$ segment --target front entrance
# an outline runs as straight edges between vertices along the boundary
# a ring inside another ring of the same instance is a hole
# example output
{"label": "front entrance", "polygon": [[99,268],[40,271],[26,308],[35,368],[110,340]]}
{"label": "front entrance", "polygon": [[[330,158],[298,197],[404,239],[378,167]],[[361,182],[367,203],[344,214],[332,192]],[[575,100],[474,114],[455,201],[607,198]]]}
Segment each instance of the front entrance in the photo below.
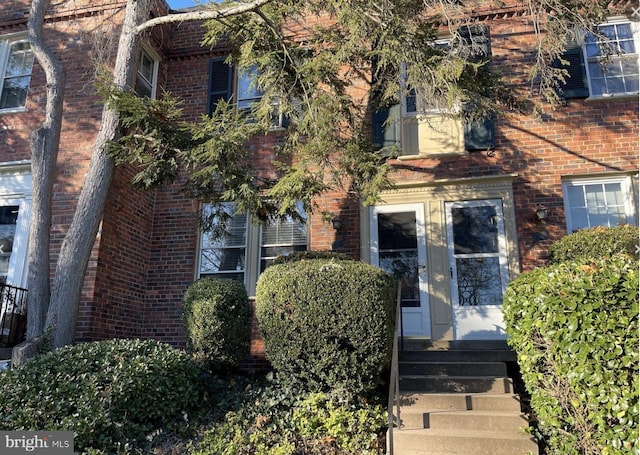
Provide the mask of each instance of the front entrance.
{"label": "front entrance", "polygon": [[424,204],[397,204],[399,205],[377,206],[371,208],[370,228],[371,236],[371,263],[381,268],[401,280],[402,332],[404,336],[427,338],[431,337],[431,328],[427,284],[427,254],[425,233],[424,210]]}
{"label": "front entrance", "polygon": [[362,258],[401,279],[402,328],[404,336],[439,341],[466,340],[506,340],[502,311],[503,296],[510,280],[516,276],[519,270],[511,178],[488,178],[476,181],[419,187],[408,187],[385,193],[385,203],[368,209],[368,221],[362,228],[368,241],[363,244]]}
{"label": "front entrance", "polygon": [[501,200],[490,200],[451,202],[445,204],[447,237],[454,335],[454,339],[506,339],[502,314],[502,298],[509,279],[504,220]]}

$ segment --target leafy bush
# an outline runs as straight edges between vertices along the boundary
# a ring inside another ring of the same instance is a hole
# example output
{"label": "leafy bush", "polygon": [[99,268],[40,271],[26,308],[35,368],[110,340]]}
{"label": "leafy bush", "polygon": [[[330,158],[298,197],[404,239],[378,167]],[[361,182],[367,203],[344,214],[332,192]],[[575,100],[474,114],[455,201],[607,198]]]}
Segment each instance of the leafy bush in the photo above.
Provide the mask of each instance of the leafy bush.
{"label": "leafy bush", "polygon": [[272,263],[273,264],[278,264],[301,261],[301,260],[322,259],[345,260],[353,260],[353,258],[346,254],[328,250],[305,250],[303,251],[294,251],[286,255],[276,257]]}
{"label": "leafy bush", "polygon": [[235,280],[218,278],[203,278],[191,284],[185,293],[183,300],[183,318],[187,335],[187,347],[197,358],[206,361],[212,369],[221,369],[238,366],[247,359],[250,351],[250,321],[251,311],[246,290],[243,284]]}
{"label": "leafy bush", "polygon": [[632,454],[638,450],[638,426],[634,421],[638,415],[639,370],[638,365],[638,262],[625,255],[594,260],[585,258],[540,268],[523,275],[511,283],[505,296],[504,311],[509,342],[516,351],[524,382],[531,396],[531,405],[538,420],[538,426],[551,454]]}
{"label": "leafy bush", "polygon": [[338,403],[325,394],[306,395],[277,382],[268,382],[248,389],[244,406],[227,414],[225,420],[206,431],[193,455],[292,455],[296,454],[317,455],[343,455],[347,454],[374,455],[383,453],[383,444],[380,437],[386,424],[386,413],[382,407],[363,404],[356,406],[348,406]]}
{"label": "leafy bush", "polygon": [[377,387],[382,372],[389,362],[393,338],[395,293],[394,279],[379,269],[360,262],[316,259],[275,265],[265,270],[259,279],[256,296],[256,314],[265,342],[265,351],[274,368],[292,385],[299,385],[316,392],[339,389],[347,394],[360,395],[373,391]]}
{"label": "leafy bush", "polygon": [[0,427],[4,430],[57,430],[74,431],[75,450],[96,453],[127,453],[133,447],[147,447],[154,436],[166,431],[193,431],[194,413],[201,401],[199,377],[200,370],[185,352],[154,341],[126,340],[110,340],[67,347],[35,357],[19,367],[0,373]]}
{"label": "leafy bush", "polygon": [[640,232],[637,226],[622,225],[613,228],[599,227],[577,231],[567,236],[561,238],[549,247],[550,257],[553,264],[570,260],[575,260],[582,257],[597,258],[610,257],[615,254],[620,253],[634,255],[636,246],[639,242],[639,236]]}

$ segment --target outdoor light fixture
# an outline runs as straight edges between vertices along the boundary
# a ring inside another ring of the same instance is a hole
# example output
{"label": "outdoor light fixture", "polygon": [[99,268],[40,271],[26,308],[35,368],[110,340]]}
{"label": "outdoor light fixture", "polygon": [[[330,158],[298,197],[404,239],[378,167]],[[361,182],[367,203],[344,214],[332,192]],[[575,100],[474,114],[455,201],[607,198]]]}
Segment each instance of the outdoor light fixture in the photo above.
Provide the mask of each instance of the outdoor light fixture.
{"label": "outdoor light fixture", "polygon": [[334,230],[340,230],[342,227],[342,222],[341,220],[337,218],[333,218],[332,220],[331,218],[331,223]]}
{"label": "outdoor light fixture", "polygon": [[536,210],[536,215],[537,219],[541,221],[545,219],[547,217],[548,211],[547,213],[547,208],[542,204],[538,204]]}

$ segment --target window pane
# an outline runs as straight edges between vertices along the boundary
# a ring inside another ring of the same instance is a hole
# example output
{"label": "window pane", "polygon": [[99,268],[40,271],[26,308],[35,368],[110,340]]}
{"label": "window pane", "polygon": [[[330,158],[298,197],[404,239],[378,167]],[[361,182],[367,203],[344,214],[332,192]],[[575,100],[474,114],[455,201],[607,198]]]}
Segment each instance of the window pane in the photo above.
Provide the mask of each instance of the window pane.
{"label": "window pane", "polygon": [[239,103],[244,100],[254,101],[260,99],[262,95],[261,91],[258,89],[257,84],[253,83],[255,78],[257,75],[257,71],[254,67],[250,69],[245,71],[239,72],[238,77],[238,101]]}
{"label": "window pane", "polygon": [[213,249],[203,249],[201,259],[201,273],[208,274],[227,271],[244,271],[245,267],[245,248],[226,248],[222,249],[218,248]]}
{"label": "window pane", "polygon": [[498,252],[498,238],[497,215],[495,206],[478,206],[476,207],[469,207],[453,208],[451,211],[453,227],[453,237],[455,254],[492,253]]}
{"label": "window pane", "polygon": [[616,77],[612,78],[610,77],[608,78],[607,79],[608,93],[622,93],[626,92],[624,81],[622,77]]}
{"label": "window pane", "polygon": [[598,206],[600,205],[604,205],[604,195],[602,189],[602,185],[598,184],[594,185],[585,185],[585,190],[586,202],[587,206],[592,207]]}
{"label": "window pane", "polygon": [[7,63],[7,67],[5,73],[5,77],[20,76],[30,74],[34,58],[29,45],[27,42],[18,42],[20,43],[15,43],[11,46],[10,55]]}
{"label": "window pane", "polygon": [[411,249],[417,249],[416,218],[415,211],[409,212],[387,213],[378,213],[378,227],[379,249],[384,250]]}
{"label": "window pane", "polygon": [[571,229],[574,230],[583,229],[589,227],[589,223],[588,218],[587,209],[583,207],[584,208],[573,208],[570,210],[571,216]]}
{"label": "window pane", "polygon": [[5,80],[0,101],[0,109],[7,109],[21,107],[25,107],[28,88],[30,81],[30,76],[25,76],[21,77],[17,77],[8,79]]}
{"label": "window pane", "polygon": [[617,33],[618,39],[632,39],[633,36],[631,27],[630,23],[623,23],[621,24],[617,24]]}
{"label": "window pane", "polygon": [[209,206],[204,207],[205,217],[210,217],[210,230],[202,233],[200,261],[200,275],[227,277],[244,281],[244,274],[246,263],[247,214],[233,214],[236,207],[232,204],[225,204],[220,208],[220,212],[212,213],[213,209]]}
{"label": "window pane", "polygon": [[488,258],[456,258],[457,277],[459,304],[461,306],[492,305],[498,305],[502,303],[502,286],[500,272],[499,257],[490,257]]}
{"label": "window pane", "polygon": [[622,192],[621,183],[609,183],[604,185],[605,197],[606,203],[610,206],[614,205],[616,206],[620,205],[624,205],[624,202]]}
{"label": "window pane", "polygon": [[381,252],[379,258],[379,264],[381,268],[401,281],[401,307],[420,307],[419,281],[418,270],[418,254],[417,249],[405,251]]}
{"label": "window pane", "polygon": [[24,107],[26,102],[27,93],[30,81],[34,56],[27,41],[19,41],[11,44],[9,51],[9,55],[6,63],[5,72],[2,76],[4,80],[2,84],[2,92],[0,95],[0,109],[8,109]]}
{"label": "window pane", "polygon": [[[277,220],[267,225],[262,226],[261,233],[260,268],[261,273],[276,257],[287,255],[294,251],[303,251],[307,249],[307,230],[305,222],[287,216],[286,218]],[[297,208],[300,216],[306,221],[306,216],[303,211],[302,205],[300,203]]]}
{"label": "window pane", "polygon": [[0,281],[5,282],[8,271],[10,258],[12,252],[16,229],[19,206],[5,206],[0,208]]}
{"label": "window pane", "polygon": [[567,186],[567,192],[569,203],[571,207],[584,207],[585,205],[584,195],[582,186]]}

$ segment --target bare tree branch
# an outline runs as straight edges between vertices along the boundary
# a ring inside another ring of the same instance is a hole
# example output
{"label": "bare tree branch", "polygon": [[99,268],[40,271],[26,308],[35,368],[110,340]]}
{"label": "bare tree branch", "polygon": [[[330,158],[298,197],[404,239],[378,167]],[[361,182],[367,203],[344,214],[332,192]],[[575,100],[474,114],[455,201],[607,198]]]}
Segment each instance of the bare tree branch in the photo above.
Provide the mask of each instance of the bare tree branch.
{"label": "bare tree branch", "polygon": [[254,0],[252,1],[239,3],[235,5],[218,9],[213,9],[214,4],[210,8],[158,17],[145,22],[136,28],[136,33],[140,33],[146,30],[159,25],[192,21],[205,20],[218,20],[223,18],[237,15],[252,11],[273,1],[274,0]]}

